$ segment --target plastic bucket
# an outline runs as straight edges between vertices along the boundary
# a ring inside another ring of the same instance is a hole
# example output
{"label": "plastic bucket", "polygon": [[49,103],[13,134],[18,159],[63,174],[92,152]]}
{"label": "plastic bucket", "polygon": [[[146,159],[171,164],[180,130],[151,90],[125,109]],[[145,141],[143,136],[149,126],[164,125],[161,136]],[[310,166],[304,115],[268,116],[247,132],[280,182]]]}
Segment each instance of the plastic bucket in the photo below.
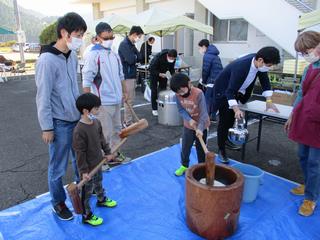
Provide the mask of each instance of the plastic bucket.
{"label": "plastic bucket", "polygon": [[262,177],[264,173],[261,169],[252,165],[246,164],[239,163],[232,165],[232,167],[238,170],[243,174],[245,179],[244,184],[243,198],[243,202],[249,203],[254,201],[256,199],[259,189],[259,187],[262,181]]}

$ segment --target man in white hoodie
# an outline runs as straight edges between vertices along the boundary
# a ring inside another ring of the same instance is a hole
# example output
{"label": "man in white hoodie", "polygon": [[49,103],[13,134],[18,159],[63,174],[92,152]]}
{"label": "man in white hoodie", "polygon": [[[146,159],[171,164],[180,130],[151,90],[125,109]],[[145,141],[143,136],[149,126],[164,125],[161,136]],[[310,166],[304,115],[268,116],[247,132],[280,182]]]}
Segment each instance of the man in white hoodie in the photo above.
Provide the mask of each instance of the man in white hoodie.
{"label": "man in white hoodie", "polygon": [[[103,132],[106,139],[106,142],[110,144],[111,148],[115,146],[120,140],[118,135],[121,130],[121,112],[120,112],[122,100],[126,98],[123,71],[121,61],[119,55],[112,51],[111,48],[114,37],[111,26],[103,21],[96,25],[96,38],[99,43],[94,45],[88,53],[87,53],[84,66],[82,70],[83,80],[83,89],[84,93],[91,92],[99,97],[102,104],[99,113],[96,117],[101,121]],[[130,160],[118,151],[118,157],[115,159],[121,162]]]}

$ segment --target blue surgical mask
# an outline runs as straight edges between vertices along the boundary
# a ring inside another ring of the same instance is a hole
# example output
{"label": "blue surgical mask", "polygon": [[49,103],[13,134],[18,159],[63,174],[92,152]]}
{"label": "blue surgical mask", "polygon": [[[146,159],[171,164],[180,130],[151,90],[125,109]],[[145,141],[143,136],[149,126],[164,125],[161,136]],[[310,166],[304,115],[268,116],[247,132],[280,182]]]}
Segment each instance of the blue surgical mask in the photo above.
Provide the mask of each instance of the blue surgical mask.
{"label": "blue surgical mask", "polygon": [[94,115],[95,114],[90,113],[89,112],[88,118],[93,121],[94,120],[98,118]]}

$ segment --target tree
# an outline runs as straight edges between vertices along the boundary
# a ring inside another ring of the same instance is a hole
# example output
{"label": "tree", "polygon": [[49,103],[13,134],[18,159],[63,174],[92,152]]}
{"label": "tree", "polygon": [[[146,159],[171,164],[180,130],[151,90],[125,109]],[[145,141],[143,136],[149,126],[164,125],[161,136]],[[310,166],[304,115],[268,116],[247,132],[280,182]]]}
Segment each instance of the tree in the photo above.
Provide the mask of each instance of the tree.
{"label": "tree", "polygon": [[41,33],[39,37],[40,43],[40,44],[44,45],[45,44],[49,44],[57,40],[57,35],[56,31],[57,27],[57,22],[56,22],[52,24],[47,26]]}

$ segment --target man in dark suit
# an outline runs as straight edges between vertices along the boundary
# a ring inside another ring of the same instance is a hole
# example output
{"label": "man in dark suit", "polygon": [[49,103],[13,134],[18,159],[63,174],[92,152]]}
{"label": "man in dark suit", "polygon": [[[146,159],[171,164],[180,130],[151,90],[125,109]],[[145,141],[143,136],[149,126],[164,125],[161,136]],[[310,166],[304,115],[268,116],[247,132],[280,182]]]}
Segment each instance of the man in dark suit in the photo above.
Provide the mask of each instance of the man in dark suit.
{"label": "man in dark suit", "polygon": [[238,104],[239,102],[243,104],[247,102],[251,96],[257,76],[258,77],[263,91],[262,95],[266,98],[266,110],[272,109],[274,111],[278,112],[278,110],[272,102],[271,97],[273,92],[271,89],[269,78],[267,73],[271,66],[280,63],[280,58],[279,51],[274,47],[264,47],[255,54],[250,54],[237,59],[226,66],[222,72],[220,73],[215,82],[215,87],[213,109],[219,110],[218,137],[219,157],[222,163],[228,163],[229,161],[226,153],[225,146],[228,134],[228,129],[233,126],[235,118],[240,119],[244,117],[244,113],[239,109]]}

